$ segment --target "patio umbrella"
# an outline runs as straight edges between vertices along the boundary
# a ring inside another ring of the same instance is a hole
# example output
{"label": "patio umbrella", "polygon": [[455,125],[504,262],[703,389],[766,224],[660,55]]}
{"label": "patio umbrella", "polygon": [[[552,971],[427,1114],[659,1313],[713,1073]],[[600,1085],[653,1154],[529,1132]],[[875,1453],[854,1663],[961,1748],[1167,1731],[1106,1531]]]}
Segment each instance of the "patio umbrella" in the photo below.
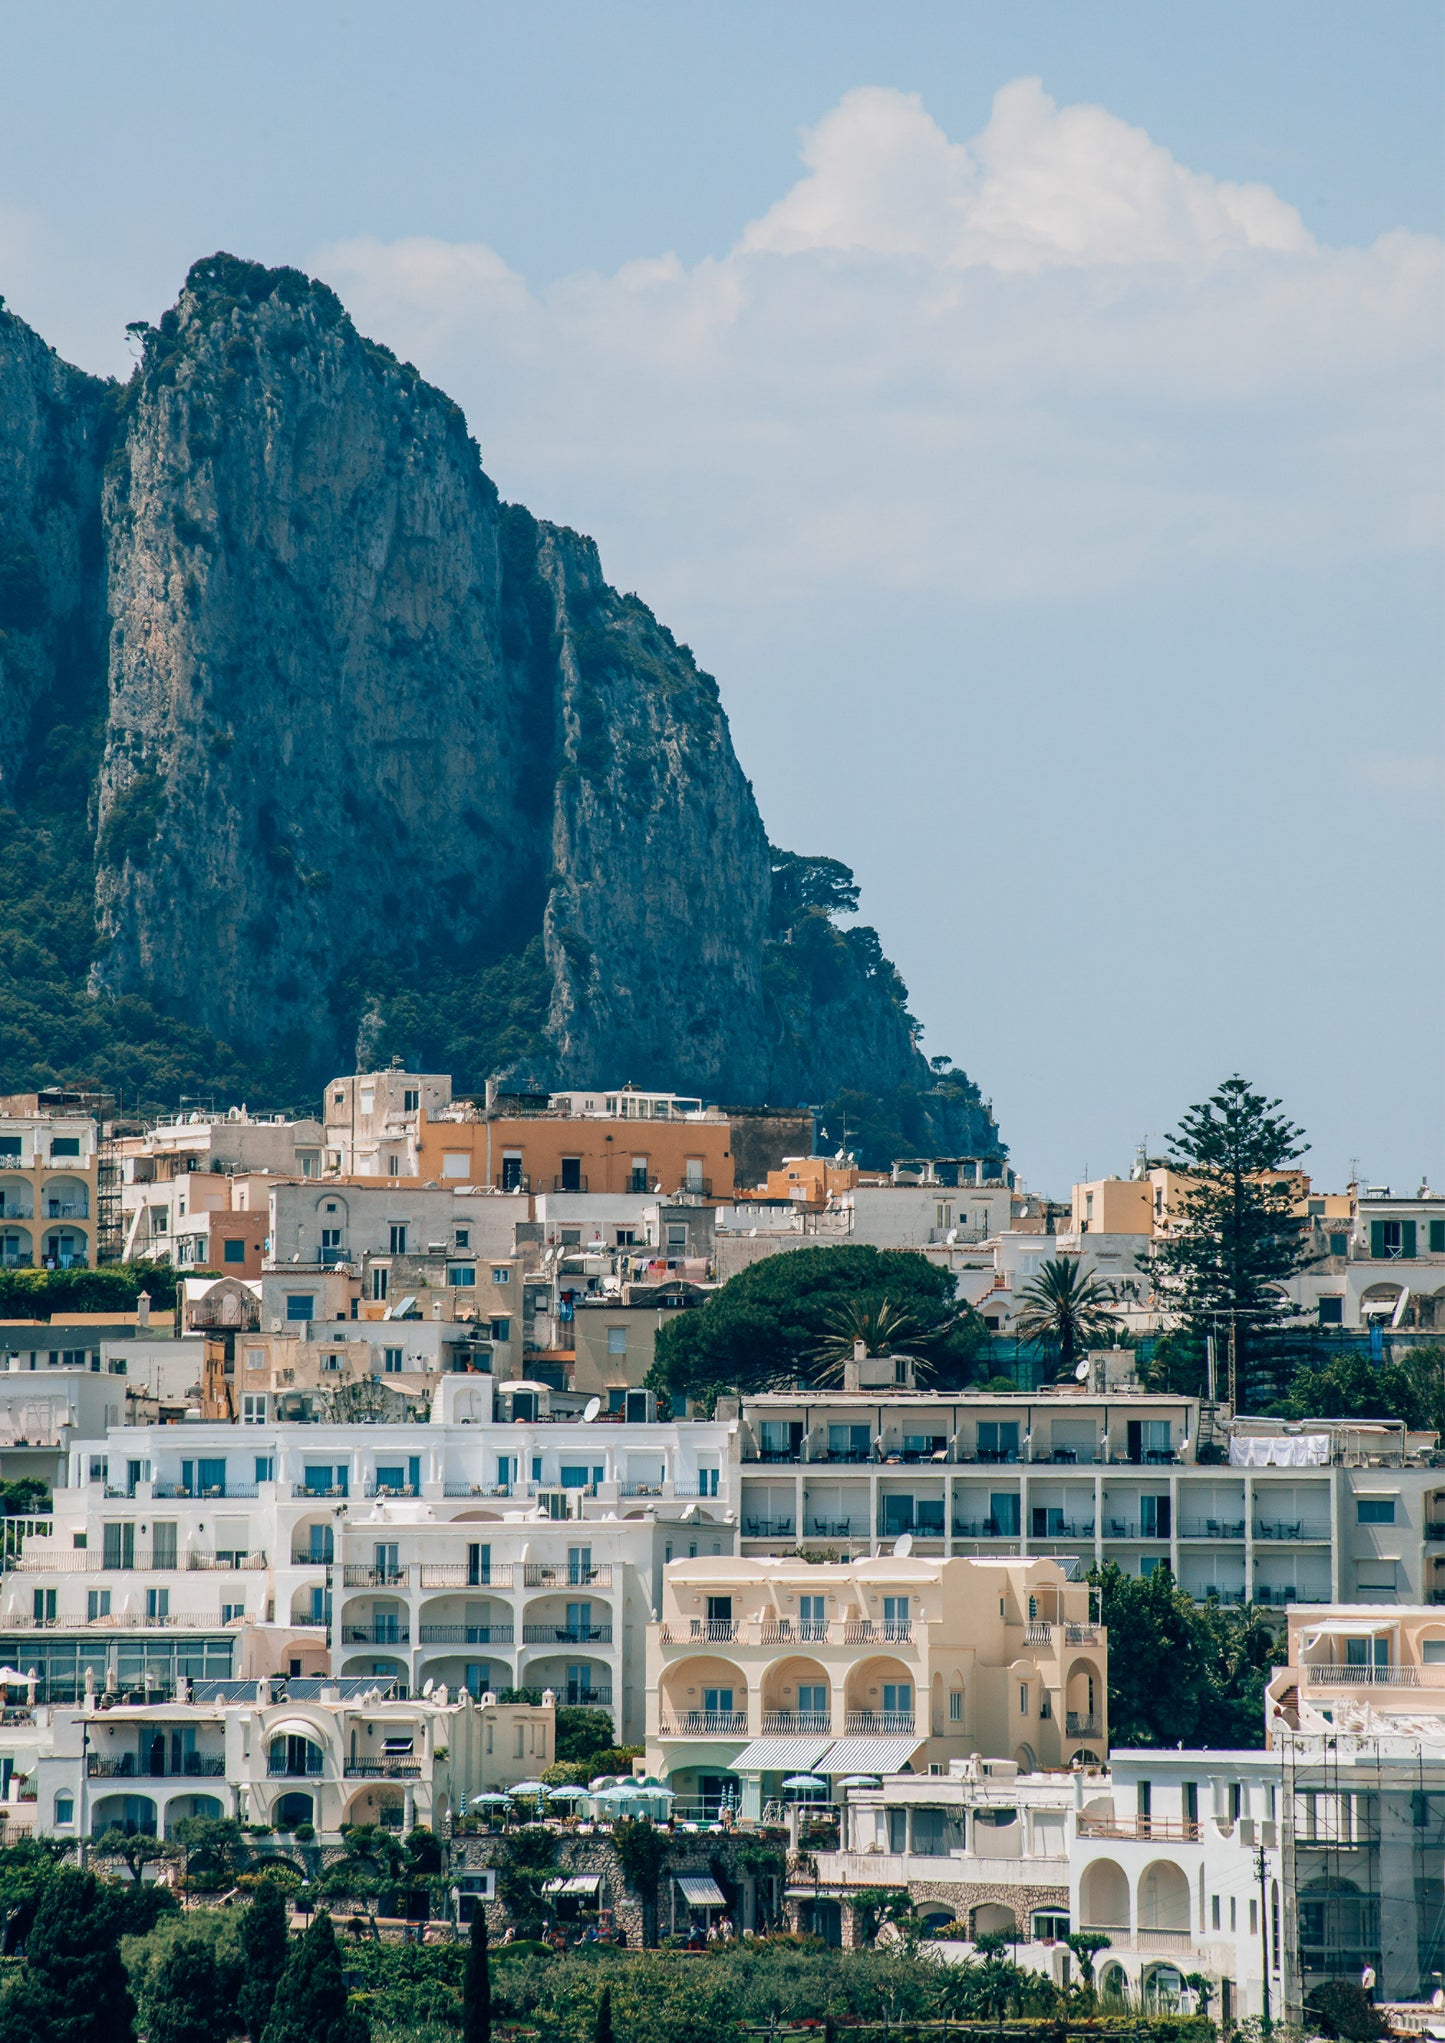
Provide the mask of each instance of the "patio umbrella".
{"label": "patio umbrella", "polygon": [[565,1801],[587,1799],[590,1793],[589,1789],[581,1786],[568,1784],[551,1788],[548,1792],[548,1799]]}
{"label": "patio umbrella", "polygon": [[546,1797],[549,1792],[548,1784],[539,1781],[525,1781],[514,1785],[510,1793],[514,1796],[520,1795]]}
{"label": "patio umbrella", "polygon": [[819,1776],[804,1774],[785,1778],[782,1784],[785,1790],[798,1790],[803,1791],[826,1789],[826,1781]]}
{"label": "patio umbrella", "polygon": [[855,1774],[841,1778],[836,1784],[844,1788],[878,1788],[881,1784],[879,1776]]}
{"label": "patio umbrella", "polygon": [[674,1792],[660,1785],[639,1784],[636,1788],[630,1791],[630,1798],[665,1801],[675,1799]]}
{"label": "patio umbrella", "polygon": [[511,1801],[511,1795],[499,1792],[487,1791],[475,1794],[471,1799],[472,1806],[503,1804]]}

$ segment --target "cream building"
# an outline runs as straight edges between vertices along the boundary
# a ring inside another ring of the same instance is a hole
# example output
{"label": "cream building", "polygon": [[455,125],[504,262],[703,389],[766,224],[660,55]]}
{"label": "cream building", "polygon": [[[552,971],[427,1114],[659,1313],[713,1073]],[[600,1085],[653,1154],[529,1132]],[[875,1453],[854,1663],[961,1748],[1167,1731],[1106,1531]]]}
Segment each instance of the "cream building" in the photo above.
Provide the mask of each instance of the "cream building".
{"label": "cream building", "polygon": [[97,1125],[91,1115],[65,1108],[63,1095],[29,1094],[0,1098],[0,1267],[88,1267],[98,1260],[97,1178],[98,1174]]}
{"label": "cream building", "polygon": [[745,1816],[759,1816],[791,1774],[814,1773],[831,1782],[852,1775],[944,1766],[975,1751],[1014,1759],[1027,1769],[1099,1758],[1107,1748],[1105,1634],[1091,1623],[1090,1590],[1049,1561],[944,1560],[895,1553],[831,1564],[792,1558],[697,1557],[667,1569],[660,1613],[647,1635],[647,1761],[649,1770],[667,1776],[683,1803],[737,1803]]}

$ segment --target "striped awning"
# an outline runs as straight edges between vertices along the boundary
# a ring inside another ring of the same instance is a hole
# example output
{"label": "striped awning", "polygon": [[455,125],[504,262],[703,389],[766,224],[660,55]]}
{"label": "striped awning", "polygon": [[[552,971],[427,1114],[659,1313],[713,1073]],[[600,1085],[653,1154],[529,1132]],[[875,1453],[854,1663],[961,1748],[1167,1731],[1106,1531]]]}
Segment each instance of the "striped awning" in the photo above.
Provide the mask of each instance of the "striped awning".
{"label": "striped awning", "polygon": [[913,1735],[857,1735],[836,1741],[811,1764],[811,1770],[833,1777],[851,1774],[881,1774],[898,1773],[926,1742],[926,1738]]}
{"label": "striped awning", "polygon": [[584,1874],[567,1877],[557,1877],[544,1883],[543,1892],[547,1894],[566,1895],[587,1895],[596,1893],[600,1885],[600,1874]]}
{"label": "striped awning", "polygon": [[726,1905],[726,1897],[713,1879],[707,1876],[689,1875],[677,1875],[675,1881],[688,1905],[713,1907]]}
{"label": "striped awning", "polygon": [[814,1770],[817,1762],[832,1742],[826,1737],[766,1736],[752,1740],[729,1764],[729,1771],[746,1773],[785,1772],[790,1774]]}

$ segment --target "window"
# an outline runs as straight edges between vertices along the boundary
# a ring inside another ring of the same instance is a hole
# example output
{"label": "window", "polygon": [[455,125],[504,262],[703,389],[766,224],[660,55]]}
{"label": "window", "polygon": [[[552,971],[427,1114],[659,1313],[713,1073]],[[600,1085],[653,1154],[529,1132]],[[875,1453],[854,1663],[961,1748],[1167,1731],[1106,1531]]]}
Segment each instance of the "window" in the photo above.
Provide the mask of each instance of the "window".
{"label": "window", "polygon": [[242,1396],[242,1424],[266,1424],[268,1402],[267,1395],[248,1393]]}
{"label": "window", "polygon": [[454,1180],[465,1180],[471,1176],[471,1155],[469,1151],[444,1151],[443,1156],[443,1178]]}
{"label": "window", "polygon": [[87,1593],[87,1620],[93,1622],[101,1618],[108,1618],[111,1614],[111,1590],[92,1590]]}
{"label": "window", "polygon": [[648,1161],[646,1156],[633,1156],[631,1160],[629,1190],[634,1193],[646,1193],[650,1188],[649,1184]]}
{"label": "window", "polygon": [[374,1267],[371,1271],[371,1293],[373,1301],[380,1302],[386,1300],[388,1293],[388,1270],[384,1267]]}
{"label": "window", "polygon": [[1445,1254],[1445,1220],[1432,1219],[1428,1223],[1428,1246],[1430,1254]]}
{"label": "window", "polygon": [[1334,1295],[1321,1296],[1318,1302],[1318,1321],[1321,1326],[1334,1325],[1342,1325],[1344,1317],[1344,1296]]}
{"label": "window", "polygon": [[511,1272],[509,1267],[493,1267],[491,1273],[492,1283],[497,1286],[510,1284]]}
{"label": "window", "polygon": [[22,1146],[20,1136],[0,1136],[0,1160],[5,1162],[18,1161],[21,1155]]}
{"label": "window", "polygon": [[149,1588],[146,1592],[146,1615],[149,1620],[161,1620],[169,1617],[169,1588]]}
{"label": "window", "polygon": [[1019,1683],[1019,1706],[1020,1714],[1027,1715],[1029,1710],[1029,1689],[1027,1683]]}
{"label": "window", "polygon": [[245,1603],[223,1603],[220,1607],[220,1621],[224,1625],[243,1620],[245,1615]]}
{"label": "window", "polygon": [[1140,1532],[1142,1537],[1164,1539],[1170,1537],[1171,1523],[1171,1500],[1168,1494],[1158,1495],[1145,1495],[1140,1498]]}
{"label": "window", "polygon": [[913,1694],[911,1682],[884,1683],[882,1689],[884,1715],[912,1720]]}
{"label": "window", "polygon": [[320,1365],[323,1372],[339,1373],[342,1367],[343,1356],[336,1352],[329,1352],[322,1355]]}
{"label": "window", "polygon": [[373,1113],[375,1108],[375,1090],[373,1086],[365,1086],[360,1089],[359,1098],[359,1110],[364,1115],[369,1115]]}
{"label": "window", "polygon": [[1417,1224],[1412,1220],[1396,1220],[1392,1221],[1370,1220],[1370,1252],[1372,1259],[1413,1259],[1417,1251]]}
{"label": "window", "polygon": [[950,1690],[948,1700],[948,1718],[951,1723],[961,1724],[963,1720],[963,1710],[964,1696],[962,1690]]}
{"label": "window", "polygon": [[988,1531],[991,1536],[1016,1538],[1020,1531],[1020,1501],[1018,1493],[991,1493]]}
{"label": "window", "polygon": [[1032,1921],[1032,1933],[1035,1940],[1042,1942],[1061,1942],[1069,1935],[1070,1917],[1065,1913],[1035,1912]]}
{"label": "window", "polygon": [[511,1325],[509,1317],[495,1317],[490,1320],[489,1327],[489,1338],[495,1343],[508,1343],[511,1338]]}
{"label": "window", "polygon": [[257,1348],[247,1348],[244,1352],[245,1369],[252,1371],[258,1371],[265,1367],[265,1350]]}
{"label": "window", "polygon": [[1017,1461],[1019,1448],[1019,1426],[1017,1422],[980,1422],[978,1428],[978,1454],[981,1461]]}
{"label": "window", "polygon": [[254,1459],[254,1479],[258,1485],[269,1482],[273,1480],[273,1457],[266,1455],[256,1455]]}
{"label": "window", "polygon": [[227,1238],[223,1240],[223,1262],[237,1264],[244,1263],[246,1255],[246,1243],[243,1239]]}
{"label": "window", "polygon": [[403,1369],[403,1350],[398,1347],[386,1347],[383,1351],[383,1364],[385,1373],[401,1373]]}
{"label": "window", "polygon": [[673,1254],[685,1254],[687,1246],[687,1224],[675,1224],[669,1223],[667,1227],[667,1247]]}
{"label": "window", "polygon": [[1221,1916],[1221,1898],[1218,1894],[1211,1896],[1211,1915],[1212,1927],[1217,1930],[1222,1927]]}
{"label": "window", "polygon": [[56,1795],[54,1803],[54,1820],[57,1827],[71,1824],[74,1820],[74,1800],[71,1794],[62,1792]]}
{"label": "window", "polygon": [[390,1154],[387,1159],[387,1175],[392,1176],[400,1176],[400,1158],[394,1154]]}
{"label": "window", "polygon": [[1333,1232],[1329,1235],[1329,1255],[1342,1257],[1347,1254],[1349,1238],[1347,1233]]}
{"label": "window", "polygon": [[628,1351],[628,1328],[624,1325],[612,1325],[607,1328],[607,1351],[608,1355],[625,1357]]}
{"label": "window", "polygon": [[287,1294],[287,1306],[286,1317],[289,1322],[309,1322],[314,1318],[314,1294]]}
{"label": "window", "polygon": [[51,1157],[80,1157],[80,1141],[78,1137],[52,1137],[50,1148]]}
{"label": "window", "polygon": [[582,1159],[578,1156],[565,1156],[560,1159],[561,1171],[559,1189],[564,1192],[580,1192],[585,1189],[582,1172]]}
{"label": "window", "polygon": [[408,1113],[419,1111],[420,1099],[419,1088],[403,1088],[403,1112]]}
{"label": "window", "polygon": [[1357,1524],[1395,1524],[1395,1497],[1357,1497]]}
{"label": "window", "polygon": [[392,1254],[405,1254],[407,1245],[407,1227],[405,1223],[390,1223],[389,1228],[389,1249]]}
{"label": "window", "polygon": [[521,1189],[523,1177],[522,1164],[523,1160],[521,1151],[502,1151],[501,1189],[508,1191]]}
{"label": "window", "polygon": [[476,1278],[475,1266],[470,1264],[449,1264],[447,1270],[447,1284],[453,1288],[471,1288],[475,1286]]}

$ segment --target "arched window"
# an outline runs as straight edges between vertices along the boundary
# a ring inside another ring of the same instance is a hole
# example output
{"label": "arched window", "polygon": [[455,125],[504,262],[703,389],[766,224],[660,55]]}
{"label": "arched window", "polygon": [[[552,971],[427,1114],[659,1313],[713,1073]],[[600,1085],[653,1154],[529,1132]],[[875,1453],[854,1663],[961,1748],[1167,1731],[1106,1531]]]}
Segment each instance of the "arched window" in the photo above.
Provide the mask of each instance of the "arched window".
{"label": "arched window", "polygon": [[62,1792],[55,1795],[54,1808],[54,1823],[57,1828],[73,1824],[75,1817],[74,1797],[69,1793]]}

